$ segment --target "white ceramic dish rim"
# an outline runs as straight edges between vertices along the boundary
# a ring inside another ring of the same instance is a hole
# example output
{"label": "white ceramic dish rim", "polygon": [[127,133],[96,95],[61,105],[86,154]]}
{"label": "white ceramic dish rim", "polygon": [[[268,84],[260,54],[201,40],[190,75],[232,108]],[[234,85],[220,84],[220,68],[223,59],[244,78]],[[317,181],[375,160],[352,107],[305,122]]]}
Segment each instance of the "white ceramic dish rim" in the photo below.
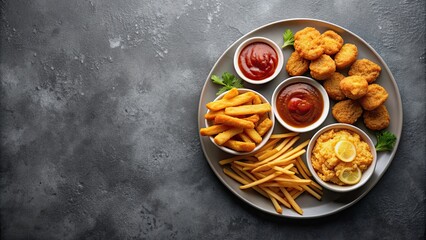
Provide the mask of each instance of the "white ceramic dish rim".
{"label": "white ceramic dish rim", "polygon": [[403,117],[401,97],[398,86],[389,68],[380,55],[364,40],[356,34],[341,26],[327,21],[309,18],[291,18],[272,22],[261,26],[247,33],[239,38],[226,49],[218,59],[211,69],[208,75],[201,91],[198,112],[198,128],[202,127],[205,124],[202,115],[205,111],[205,96],[208,95],[211,77],[220,66],[228,57],[230,50],[235,47],[236,43],[240,42],[250,36],[267,28],[273,27],[277,25],[294,25],[298,26],[302,25],[309,26],[316,25],[341,30],[349,35],[357,41],[361,42],[370,54],[379,60],[382,65],[382,72],[386,72],[389,75],[390,85],[395,91],[394,98],[396,102],[394,107],[400,110],[392,122],[396,122],[393,133],[397,136],[397,140],[394,149],[387,153],[381,153],[382,157],[378,157],[378,161],[383,160],[386,162],[381,169],[376,166],[378,173],[373,175],[375,179],[366,184],[364,191],[358,194],[349,200],[341,204],[335,204],[332,208],[326,207],[320,202],[317,210],[309,215],[300,215],[292,213],[287,213],[279,214],[268,208],[253,202],[245,196],[242,195],[240,190],[233,187],[223,175],[223,170],[217,166],[219,159],[212,157],[207,142],[211,143],[211,141],[204,141],[199,134],[202,149],[207,161],[214,173],[223,184],[237,197],[247,204],[260,211],[280,217],[298,219],[309,219],[327,216],[337,213],[353,205],[363,198],[379,181],[391,164],[398,148],[401,136]]}
{"label": "white ceramic dish rim", "polygon": [[[254,85],[263,84],[269,82],[276,78],[276,77],[281,71],[283,67],[284,63],[284,57],[282,51],[282,50],[275,42],[268,38],[262,37],[253,37],[246,40],[242,43],[241,43],[237,49],[234,54],[233,62],[235,70],[240,78],[241,78],[245,81],[251,84],[256,84]],[[239,60],[239,56],[242,50],[248,45],[255,42],[262,42],[267,44],[274,48],[278,56],[278,63],[276,68],[274,74],[269,77],[262,80],[253,80],[249,78],[244,75],[239,67],[238,60]]]}
{"label": "white ceramic dish rim", "polygon": [[[326,126],[317,131],[311,139],[308,145],[306,158],[308,167],[314,178],[320,185],[332,191],[341,192],[348,192],[357,189],[365,184],[371,177],[374,172],[377,161],[377,156],[374,144],[371,138],[362,130],[352,125],[341,123],[334,123]],[[348,186],[340,186],[336,184],[325,182],[318,176],[315,170],[312,165],[311,158],[312,151],[319,136],[325,132],[332,129],[346,129],[356,133],[360,136],[362,140],[366,142],[369,146],[373,157],[373,161],[369,167],[363,173],[360,181],[356,184]]]}
{"label": "white ceramic dish rim", "polygon": [[[326,91],[322,85],[315,80],[311,78],[304,76],[295,76],[286,79],[277,86],[274,91],[271,99],[273,112],[276,118],[281,125],[287,129],[294,132],[299,132],[299,133],[312,131],[320,126],[324,122],[328,115],[329,111],[330,104],[328,95]],[[294,127],[290,125],[284,121],[279,113],[278,113],[276,101],[279,94],[283,88],[294,83],[305,83],[309,84],[317,89],[320,93],[324,104],[322,113],[320,117],[317,121],[310,125],[305,127]]]}
{"label": "white ceramic dish rim", "polygon": [[[263,136],[262,142],[256,146],[254,150],[249,152],[239,152],[231,149],[224,146],[219,146],[221,145],[216,144],[213,137],[209,137],[213,144],[217,146],[221,150],[234,155],[247,155],[257,151],[266,144],[266,143],[269,139],[273,131],[275,124],[275,120],[274,113],[271,108],[271,111],[268,113],[270,118],[272,122],[272,126],[270,130]],[[258,92],[251,89],[243,88],[238,88],[239,94],[247,92],[252,92],[258,95],[259,95],[262,100],[262,103],[269,103],[268,99]],[[226,91],[218,96],[214,101],[221,99],[228,91]],[[205,126],[211,126],[211,125],[207,119],[205,119]]]}

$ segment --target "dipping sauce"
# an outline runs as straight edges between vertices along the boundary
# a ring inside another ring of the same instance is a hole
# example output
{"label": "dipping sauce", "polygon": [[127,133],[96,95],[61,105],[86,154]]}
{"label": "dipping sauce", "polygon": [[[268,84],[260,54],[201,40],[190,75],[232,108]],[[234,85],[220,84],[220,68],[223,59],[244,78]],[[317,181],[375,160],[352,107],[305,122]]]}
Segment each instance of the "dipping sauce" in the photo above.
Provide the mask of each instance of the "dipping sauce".
{"label": "dipping sauce", "polygon": [[324,103],[320,92],[316,88],[309,84],[305,83],[294,83],[283,88],[279,93],[277,97],[276,107],[279,114],[284,121],[288,124],[294,127],[305,127],[310,125],[317,121],[320,117],[322,113],[324,107]]}
{"label": "dipping sauce", "polygon": [[254,80],[262,80],[267,78],[273,75],[277,67],[278,63],[278,56],[275,50],[269,45],[265,43],[261,42],[254,42],[244,47],[239,56],[238,64],[241,71],[247,78]]}

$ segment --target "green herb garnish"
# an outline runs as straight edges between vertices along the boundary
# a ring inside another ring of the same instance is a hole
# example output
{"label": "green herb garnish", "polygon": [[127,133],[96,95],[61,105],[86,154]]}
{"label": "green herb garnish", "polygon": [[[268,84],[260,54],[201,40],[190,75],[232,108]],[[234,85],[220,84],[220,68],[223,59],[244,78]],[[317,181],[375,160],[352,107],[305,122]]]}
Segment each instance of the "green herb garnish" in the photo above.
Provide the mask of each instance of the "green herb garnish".
{"label": "green herb garnish", "polygon": [[294,45],[294,37],[293,32],[289,29],[288,29],[283,33],[284,45],[283,43],[282,48],[285,48],[286,46],[290,46]]}
{"label": "green herb garnish", "polygon": [[243,86],[243,84],[241,80],[236,77],[232,74],[228,72],[224,72],[222,75],[222,78],[219,77],[215,75],[212,75],[211,80],[215,83],[224,87],[220,88],[216,95],[219,95],[235,87],[236,88],[242,88]]}
{"label": "green herb garnish", "polygon": [[388,131],[378,131],[380,132],[376,132],[377,142],[375,146],[377,152],[382,151],[391,151],[393,148],[395,144],[397,139],[395,135],[392,133]]}

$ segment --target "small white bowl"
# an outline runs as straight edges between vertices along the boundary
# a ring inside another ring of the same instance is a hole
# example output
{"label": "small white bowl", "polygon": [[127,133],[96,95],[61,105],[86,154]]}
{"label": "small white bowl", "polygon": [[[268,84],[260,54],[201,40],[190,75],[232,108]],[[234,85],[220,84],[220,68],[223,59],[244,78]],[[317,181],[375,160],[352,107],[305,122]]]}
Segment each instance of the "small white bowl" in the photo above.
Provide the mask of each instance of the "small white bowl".
{"label": "small white bowl", "polygon": [[[280,124],[287,129],[291,131],[300,133],[304,132],[308,132],[318,127],[324,122],[328,115],[330,106],[328,95],[326,91],[322,85],[315,80],[311,78],[303,76],[297,76],[288,78],[279,84],[275,89],[272,96],[272,108],[277,119]],[[323,103],[323,109],[320,117],[316,121],[309,125],[304,127],[298,127],[292,126],[286,122],[284,120],[279,113],[277,109],[277,99],[281,91],[286,87],[292,84],[296,84],[297,83],[305,83],[310,85],[317,89],[320,93],[322,97]]]}
{"label": "small white bowl", "polygon": [[[274,79],[281,71],[283,67],[284,63],[284,56],[280,47],[273,41],[267,38],[263,37],[254,37],[246,40],[242,43],[240,44],[235,53],[234,56],[233,63],[234,61],[234,67],[236,71],[240,78],[241,78],[245,81],[252,84],[263,84],[268,82]],[[246,77],[239,67],[239,57],[241,52],[244,48],[250,44],[254,43],[257,42],[265,43],[272,47],[275,51],[278,57],[278,62],[275,70],[273,74],[273,75],[261,80],[256,80]]]}
{"label": "small white bowl", "polygon": [[[228,153],[235,155],[245,155],[256,152],[257,151],[265,145],[269,139],[273,131],[275,124],[275,120],[274,115],[272,109],[268,114],[272,122],[272,126],[268,132],[264,135],[262,141],[255,147],[253,151],[247,152],[239,152],[231,149],[227,147],[216,144],[213,137],[209,137],[212,142],[214,144],[220,149]],[[239,94],[241,94],[247,92],[252,92],[260,96],[262,103],[268,103],[270,104],[268,100],[261,94],[253,90],[244,88],[238,88]],[[212,122],[205,119],[205,125],[208,127],[212,125]],[[228,91],[219,95],[214,101],[221,99]],[[209,112],[210,110],[206,111]]]}
{"label": "small white bowl", "polygon": [[[358,128],[352,125],[343,123],[335,123],[324,127],[317,132],[311,139],[307,149],[306,156],[307,163],[308,167],[314,178],[320,185],[329,190],[337,192],[345,192],[352,191],[359,188],[365,184],[369,180],[373,174],[376,166],[377,159],[377,155],[375,147],[373,142],[369,136],[365,132]],[[332,129],[346,129],[356,133],[360,135],[361,139],[367,143],[373,156],[373,160],[371,164],[362,174],[361,179],[357,184],[351,185],[342,186],[335,184],[331,182],[326,182],[321,179],[317,174],[315,170],[312,165],[311,158],[313,149],[319,136],[325,132]]]}

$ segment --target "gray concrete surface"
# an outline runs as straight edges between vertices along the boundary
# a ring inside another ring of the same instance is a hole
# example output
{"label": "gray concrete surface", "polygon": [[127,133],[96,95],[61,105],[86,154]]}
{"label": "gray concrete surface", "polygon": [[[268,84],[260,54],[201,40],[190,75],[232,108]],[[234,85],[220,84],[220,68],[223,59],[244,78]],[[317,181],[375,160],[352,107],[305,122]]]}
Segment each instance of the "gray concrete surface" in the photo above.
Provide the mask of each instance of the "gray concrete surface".
{"label": "gray concrete surface", "polygon": [[[425,1],[377,1],[253,1],[200,1],[84,0],[66,1],[44,0],[1,0],[0,86],[1,166],[0,167],[1,239],[318,239],[423,239],[425,234],[425,62]],[[353,206],[337,214],[324,218],[300,221],[273,217],[260,212],[245,204],[224,187],[207,164],[199,142],[197,124],[197,106],[203,84],[214,63],[226,48],[245,33],[268,22],[297,17],[314,18],[329,21],[342,26],[360,35],[381,55],[392,71],[399,87],[404,107],[404,119],[402,139],[396,156],[385,175],[369,194]]]}

